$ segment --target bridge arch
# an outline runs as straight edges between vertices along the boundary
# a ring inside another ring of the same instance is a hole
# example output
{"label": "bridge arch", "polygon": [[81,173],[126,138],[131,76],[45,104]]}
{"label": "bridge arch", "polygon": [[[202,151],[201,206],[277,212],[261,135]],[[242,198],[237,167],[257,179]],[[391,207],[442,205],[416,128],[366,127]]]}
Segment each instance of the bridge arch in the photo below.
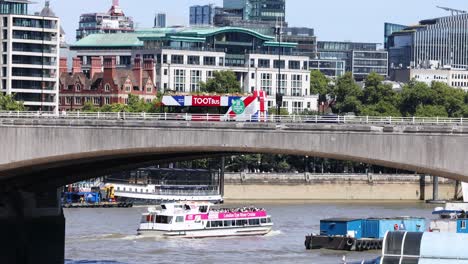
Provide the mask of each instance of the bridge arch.
{"label": "bridge arch", "polygon": [[241,153],[256,153],[285,154],[321,157],[361,162],[440,176],[452,179],[468,181],[468,164],[467,160],[468,138],[468,131],[462,127],[431,127],[397,126],[393,127],[364,125],[230,123],[111,121],[44,120],[32,122],[14,121],[8,125],[0,125],[1,143],[7,151],[0,153],[0,182],[4,181],[23,186],[36,186],[41,183],[51,186],[60,186],[73,181],[100,176],[113,171],[134,168],[157,162]]}

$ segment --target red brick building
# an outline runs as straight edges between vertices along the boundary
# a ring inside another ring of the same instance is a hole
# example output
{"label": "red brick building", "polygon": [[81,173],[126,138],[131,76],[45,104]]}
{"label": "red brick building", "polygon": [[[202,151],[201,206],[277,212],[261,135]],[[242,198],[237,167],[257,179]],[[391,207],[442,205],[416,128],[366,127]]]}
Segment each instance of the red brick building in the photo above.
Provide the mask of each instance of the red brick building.
{"label": "red brick building", "polygon": [[60,98],[59,105],[60,110],[70,111],[79,110],[83,107],[86,102],[92,102],[97,108],[107,104],[119,103],[128,104],[128,94],[137,95],[149,102],[156,98],[157,94],[157,89],[155,86],[155,65],[153,59],[144,59],[143,63],[140,57],[135,58],[133,66],[131,70],[125,69],[116,69],[116,57],[104,57],[103,62],[99,56],[91,58],[91,69],[88,74],[83,73],[82,68],[82,61],[78,58],[73,58],[72,71],[68,72],[66,58],[60,58],[60,76],[59,80],[60,90],[59,94]]}

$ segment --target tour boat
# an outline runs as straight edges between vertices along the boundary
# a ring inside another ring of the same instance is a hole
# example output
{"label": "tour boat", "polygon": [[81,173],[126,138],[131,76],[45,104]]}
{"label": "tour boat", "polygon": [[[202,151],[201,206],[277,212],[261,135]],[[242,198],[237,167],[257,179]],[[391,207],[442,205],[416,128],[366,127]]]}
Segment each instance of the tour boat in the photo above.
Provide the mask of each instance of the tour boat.
{"label": "tour boat", "polygon": [[249,207],[224,209],[220,208],[216,208],[214,204],[208,203],[180,203],[162,204],[159,210],[149,208],[147,213],[143,214],[137,235],[157,237],[207,238],[212,237],[249,236],[259,236],[268,234],[272,229],[273,224],[270,217],[264,209]]}

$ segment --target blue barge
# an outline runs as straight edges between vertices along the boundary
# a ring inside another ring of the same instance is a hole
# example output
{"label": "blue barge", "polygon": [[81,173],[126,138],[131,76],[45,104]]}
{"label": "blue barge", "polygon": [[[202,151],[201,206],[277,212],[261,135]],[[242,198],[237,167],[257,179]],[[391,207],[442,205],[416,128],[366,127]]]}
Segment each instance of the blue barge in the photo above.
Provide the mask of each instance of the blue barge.
{"label": "blue barge", "polygon": [[385,234],[389,231],[422,232],[426,230],[425,218],[405,217],[398,217],[396,218],[377,218],[359,219],[339,218],[325,219],[320,221],[320,234],[314,234],[306,236],[305,243],[306,249],[320,249],[322,248],[334,250],[359,251],[382,249],[382,245]]}

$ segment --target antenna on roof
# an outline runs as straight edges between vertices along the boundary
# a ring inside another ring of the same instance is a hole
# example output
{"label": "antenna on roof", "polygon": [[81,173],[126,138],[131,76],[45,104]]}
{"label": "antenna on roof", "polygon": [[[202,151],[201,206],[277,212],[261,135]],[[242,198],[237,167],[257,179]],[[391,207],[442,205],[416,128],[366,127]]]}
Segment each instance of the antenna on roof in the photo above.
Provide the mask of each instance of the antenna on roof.
{"label": "antenna on roof", "polygon": [[435,6],[438,8],[446,11],[451,12],[451,14],[452,16],[457,15],[463,14],[467,13],[467,11],[455,9],[447,7]]}

